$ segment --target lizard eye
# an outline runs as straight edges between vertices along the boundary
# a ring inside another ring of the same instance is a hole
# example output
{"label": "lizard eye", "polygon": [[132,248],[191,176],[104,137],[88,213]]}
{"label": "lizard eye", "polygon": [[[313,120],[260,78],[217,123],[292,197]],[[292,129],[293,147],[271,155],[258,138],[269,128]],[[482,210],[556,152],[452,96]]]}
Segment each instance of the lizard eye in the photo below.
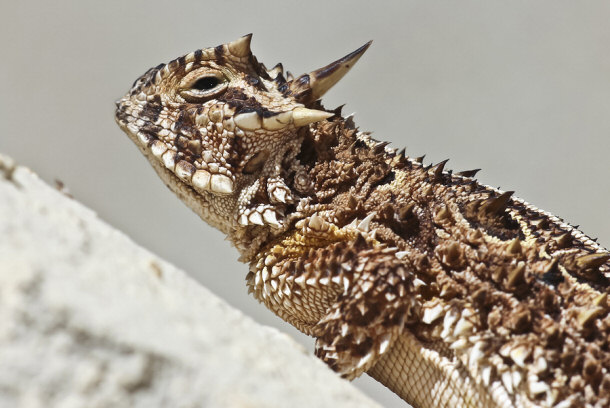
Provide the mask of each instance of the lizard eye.
{"label": "lizard eye", "polygon": [[192,85],[191,89],[199,90],[202,91],[206,91],[214,89],[214,88],[220,84],[220,82],[218,78],[214,76],[206,76],[199,79]]}
{"label": "lizard eye", "polygon": [[228,85],[226,78],[220,72],[212,71],[207,71],[197,76],[191,76],[184,79],[180,87],[180,94],[187,102],[196,103],[204,102],[223,93],[227,89]]}

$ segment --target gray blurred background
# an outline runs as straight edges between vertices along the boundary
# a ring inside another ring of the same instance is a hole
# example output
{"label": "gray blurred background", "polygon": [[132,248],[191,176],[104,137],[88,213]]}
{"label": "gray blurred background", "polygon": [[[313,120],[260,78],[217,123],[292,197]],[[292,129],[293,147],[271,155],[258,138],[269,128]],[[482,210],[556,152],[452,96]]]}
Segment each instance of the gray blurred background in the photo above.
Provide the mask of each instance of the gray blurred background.
{"label": "gray blurred background", "polygon": [[[346,78],[324,98],[327,108],[346,103],[345,113],[356,112],[357,125],[415,156],[426,153],[426,163],[450,158],[449,169],[483,168],[478,179],[487,184],[515,191],[518,196],[575,224],[606,246],[610,245],[610,180],[610,3],[606,1],[405,1],[385,2],[359,1],[256,2],[248,1],[41,1],[3,1],[0,7],[0,150],[37,171],[46,180],[62,179],[75,197],[145,247],[187,271],[207,287],[261,323],[278,327],[312,349],[313,341],[296,332],[247,295],[244,280],[248,268],[236,261],[236,252],[220,233],[208,227],[168,192],[130,140],[116,127],[113,117],[114,101],[127,91],[135,78],[152,66],[201,47],[214,46],[253,32],[253,53],[269,67],[280,61],[296,75],[320,67],[373,39],[374,44]],[[355,383],[388,408],[406,405],[372,380],[359,379]]]}

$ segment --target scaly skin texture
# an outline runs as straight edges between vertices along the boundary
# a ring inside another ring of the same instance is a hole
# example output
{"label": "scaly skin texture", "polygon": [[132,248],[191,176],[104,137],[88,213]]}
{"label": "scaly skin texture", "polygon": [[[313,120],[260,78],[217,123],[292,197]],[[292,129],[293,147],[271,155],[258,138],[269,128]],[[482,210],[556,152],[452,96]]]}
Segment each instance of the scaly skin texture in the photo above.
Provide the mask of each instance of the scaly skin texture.
{"label": "scaly skin texture", "polygon": [[165,183],[204,220],[226,233],[250,268],[246,281],[250,292],[276,314],[316,340],[316,354],[333,369],[349,379],[369,373],[415,407],[607,407],[610,403],[610,320],[607,296],[610,280],[610,254],[583,232],[507,193],[477,183],[473,171],[454,174],[444,169],[445,162],[428,167],[357,130],[351,118],[323,108],[318,99],[351,68],[369,44],[330,65],[295,79],[279,65],[269,70],[250,53],[250,35],[231,43],[191,53],[147,71],[117,105],[116,120],[144,154]]}

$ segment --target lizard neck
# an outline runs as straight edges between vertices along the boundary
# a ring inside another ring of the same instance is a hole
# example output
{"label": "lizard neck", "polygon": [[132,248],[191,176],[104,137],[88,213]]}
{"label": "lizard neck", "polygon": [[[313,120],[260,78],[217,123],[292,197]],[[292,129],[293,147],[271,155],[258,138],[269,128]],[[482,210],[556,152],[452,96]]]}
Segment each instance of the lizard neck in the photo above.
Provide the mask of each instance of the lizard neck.
{"label": "lizard neck", "polygon": [[229,238],[240,252],[242,262],[250,262],[262,249],[285,237],[288,232],[294,230],[296,222],[319,212],[331,219],[334,217],[333,203],[337,193],[347,191],[355,185],[358,179],[351,163],[343,160],[347,157],[346,151],[353,143],[366,143],[371,140],[364,134],[357,132],[351,119],[338,116],[330,120],[313,124],[294,135],[282,146],[280,153],[266,163],[265,168],[261,173],[266,175],[253,179],[243,188],[237,203],[234,227],[229,234]]}

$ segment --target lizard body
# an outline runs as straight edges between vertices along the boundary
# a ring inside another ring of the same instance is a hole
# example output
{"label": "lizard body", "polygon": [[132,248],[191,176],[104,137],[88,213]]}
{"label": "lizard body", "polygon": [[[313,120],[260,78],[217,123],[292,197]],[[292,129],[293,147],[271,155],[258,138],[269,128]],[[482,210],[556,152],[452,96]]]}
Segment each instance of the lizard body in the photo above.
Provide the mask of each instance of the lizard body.
{"label": "lizard body", "polygon": [[410,158],[356,128],[351,118],[323,108],[318,99],[352,67],[370,43],[328,66],[296,78],[284,73],[280,64],[269,70],[250,53],[250,35],[234,42],[196,51],[147,71],[117,105],[116,120],[144,154],[168,187],[203,219],[225,233],[251,268],[246,278],[249,291],[276,314],[316,340],[316,355],[348,380],[367,372],[415,407],[607,407],[610,403],[610,326],[607,295],[610,282],[610,254],[596,242],[562,220],[504,192],[477,183],[473,171],[454,174],[442,163],[425,167],[420,159]]}

